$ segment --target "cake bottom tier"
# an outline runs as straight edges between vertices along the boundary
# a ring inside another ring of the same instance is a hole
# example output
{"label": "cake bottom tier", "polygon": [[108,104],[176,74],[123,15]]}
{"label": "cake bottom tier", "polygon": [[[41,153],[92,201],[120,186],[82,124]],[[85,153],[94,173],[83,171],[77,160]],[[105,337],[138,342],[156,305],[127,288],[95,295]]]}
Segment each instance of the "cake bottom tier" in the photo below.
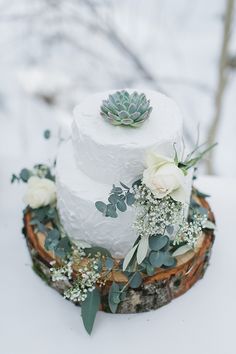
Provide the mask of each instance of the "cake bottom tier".
{"label": "cake bottom tier", "polygon": [[[214,232],[209,230],[203,233],[197,248],[194,252],[190,251],[181,256],[177,257],[177,266],[170,269],[157,269],[156,274],[152,276],[144,276],[142,285],[137,289],[128,289],[125,299],[118,305],[117,313],[134,313],[143,312],[156,309],[168,303],[173,299],[181,295],[194,285],[198,280],[202,278],[209,263],[211,253],[211,249],[214,241]],[[31,218],[30,214],[26,214],[24,220],[25,225],[24,232],[26,237],[27,243],[33,263],[33,268],[38,275],[61,294],[68,288],[68,283],[64,280],[52,282],[50,269],[52,260],[55,260],[53,253],[45,250],[44,246],[45,236],[41,233],[36,234],[30,222]],[[112,283],[112,278],[101,290],[101,311],[110,312],[108,304],[108,296],[109,288]],[[206,201],[202,198],[201,202],[202,206],[209,209],[209,219],[214,221],[214,217]],[[117,283],[120,280],[114,279]],[[74,304],[79,305],[79,303]]]}
{"label": "cake bottom tier", "polygon": [[95,179],[93,180],[79,170],[76,164],[73,152],[72,142],[69,140],[61,145],[57,159],[56,177],[57,193],[57,204],[63,226],[71,239],[85,241],[90,244],[99,246],[108,249],[114,257],[124,257],[132,247],[134,242],[137,237],[131,225],[135,219],[135,212],[130,206],[125,213],[119,213],[119,218],[113,218],[105,217],[95,208],[95,202],[100,200],[106,202],[112,187],[110,184],[104,184],[96,182],[96,171],[94,170]]}
{"label": "cake bottom tier", "polygon": [[[85,241],[91,245],[103,247],[109,250],[114,257],[124,257],[132,247],[137,237],[133,225],[136,216],[135,212],[135,208],[129,207],[124,213],[120,212],[118,218],[105,217],[95,208],[95,202],[100,200],[107,203],[107,199],[112,188],[111,184],[103,184],[96,181],[96,172],[94,169],[94,180],[83,173],[77,166],[74,156],[72,142],[69,140],[61,145],[57,158],[56,176],[57,196],[57,205],[62,223],[70,238],[81,241]],[[188,192],[188,199],[190,199],[192,184],[192,172],[190,171],[186,184],[186,188]],[[186,204],[186,216],[188,212],[188,207]]]}

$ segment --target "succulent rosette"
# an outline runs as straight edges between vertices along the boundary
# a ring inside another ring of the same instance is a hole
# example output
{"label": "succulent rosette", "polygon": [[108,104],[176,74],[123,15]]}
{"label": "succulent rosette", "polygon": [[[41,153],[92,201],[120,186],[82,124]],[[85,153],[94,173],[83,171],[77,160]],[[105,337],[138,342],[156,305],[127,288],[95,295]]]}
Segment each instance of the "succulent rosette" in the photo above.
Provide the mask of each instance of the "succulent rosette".
{"label": "succulent rosette", "polygon": [[125,90],[121,90],[123,91],[118,91],[111,95],[107,99],[102,102],[101,111],[101,116],[107,121],[111,124],[117,126],[123,125],[124,126],[138,127],[148,119],[153,108],[150,105],[150,100],[147,99],[144,93],[139,94],[135,91],[131,94]]}

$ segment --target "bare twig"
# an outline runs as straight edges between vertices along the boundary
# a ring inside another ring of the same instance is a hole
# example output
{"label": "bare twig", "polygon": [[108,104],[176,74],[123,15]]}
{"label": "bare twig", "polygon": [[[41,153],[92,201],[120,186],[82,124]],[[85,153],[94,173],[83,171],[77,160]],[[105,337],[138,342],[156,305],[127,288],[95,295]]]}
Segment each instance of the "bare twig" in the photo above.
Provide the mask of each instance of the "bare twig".
{"label": "bare twig", "polygon": [[[233,18],[234,5],[235,1],[233,0],[227,0],[226,7],[224,22],[223,34],[223,38],[220,56],[218,76],[218,80],[217,89],[215,95],[215,112],[212,123],[209,129],[208,136],[208,140],[209,144],[213,144],[216,139],[221,117],[223,102],[223,98],[228,78],[228,59],[229,43]],[[213,152],[212,150],[207,162],[207,170],[208,174],[214,174],[213,161]]]}

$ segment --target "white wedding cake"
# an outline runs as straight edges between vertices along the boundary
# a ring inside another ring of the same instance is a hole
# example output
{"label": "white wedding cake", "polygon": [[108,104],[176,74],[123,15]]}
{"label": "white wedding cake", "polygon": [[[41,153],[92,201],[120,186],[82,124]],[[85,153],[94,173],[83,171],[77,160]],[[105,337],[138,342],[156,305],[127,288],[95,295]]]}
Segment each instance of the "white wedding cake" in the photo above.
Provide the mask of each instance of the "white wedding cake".
{"label": "white wedding cake", "polygon": [[[85,241],[90,244],[100,246],[110,250],[114,257],[124,257],[132,246],[137,237],[132,226],[135,216],[135,209],[130,207],[116,219],[105,217],[94,207],[97,200],[106,201],[113,184],[118,184],[120,181],[128,185],[137,179],[142,173],[145,167],[146,153],[151,150],[168,157],[173,158],[174,154],[174,144],[177,151],[181,152],[183,132],[183,122],[181,113],[173,100],[158,92],[147,90],[141,90],[145,94],[153,109],[149,118],[138,128],[110,125],[100,114],[100,108],[103,100],[116,91],[104,92],[89,96],[74,109],[74,121],[72,125],[72,138],[61,145],[57,160],[57,170],[56,175],[58,206],[62,222],[66,231],[72,239]],[[191,176],[186,187],[190,196],[191,188]],[[134,92],[128,88],[128,92]]]}

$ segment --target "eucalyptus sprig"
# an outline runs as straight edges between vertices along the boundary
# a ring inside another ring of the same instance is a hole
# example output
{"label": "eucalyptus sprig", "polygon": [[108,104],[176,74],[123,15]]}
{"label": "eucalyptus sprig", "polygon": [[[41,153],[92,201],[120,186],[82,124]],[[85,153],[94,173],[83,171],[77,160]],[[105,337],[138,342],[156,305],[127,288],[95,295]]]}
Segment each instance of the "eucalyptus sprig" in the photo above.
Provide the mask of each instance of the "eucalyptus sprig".
{"label": "eucalyptus sprig", "polygon": [[134,204],[135,200],[134,185],[139,181],[137,181],[133,183],[132,187],[128,187],[128,186],[121,182],[120,181],[120,186],[115,186],[113,183],[113,187],[108,198],[108,203],[107,204],[102,201],[96,201],[95,203],[95,207],[106,217],[118,218],[118,214],[117,211],[124,212],[126,211],[128,206],[132,206]]}
{"label": "eucalyptus sprig", "polygon": [[41,178],[45,178],[55,181],[55,177],[53,173],[52,174],[52,169],[50,166],[43,164],[38,164],[34,165],[33,169],[23,168],[20,172],[19,174],[12,174],[11,181],[11,183],[18,182],[20,182],[27,183],[30,177],[35,176],[37,176]]}

